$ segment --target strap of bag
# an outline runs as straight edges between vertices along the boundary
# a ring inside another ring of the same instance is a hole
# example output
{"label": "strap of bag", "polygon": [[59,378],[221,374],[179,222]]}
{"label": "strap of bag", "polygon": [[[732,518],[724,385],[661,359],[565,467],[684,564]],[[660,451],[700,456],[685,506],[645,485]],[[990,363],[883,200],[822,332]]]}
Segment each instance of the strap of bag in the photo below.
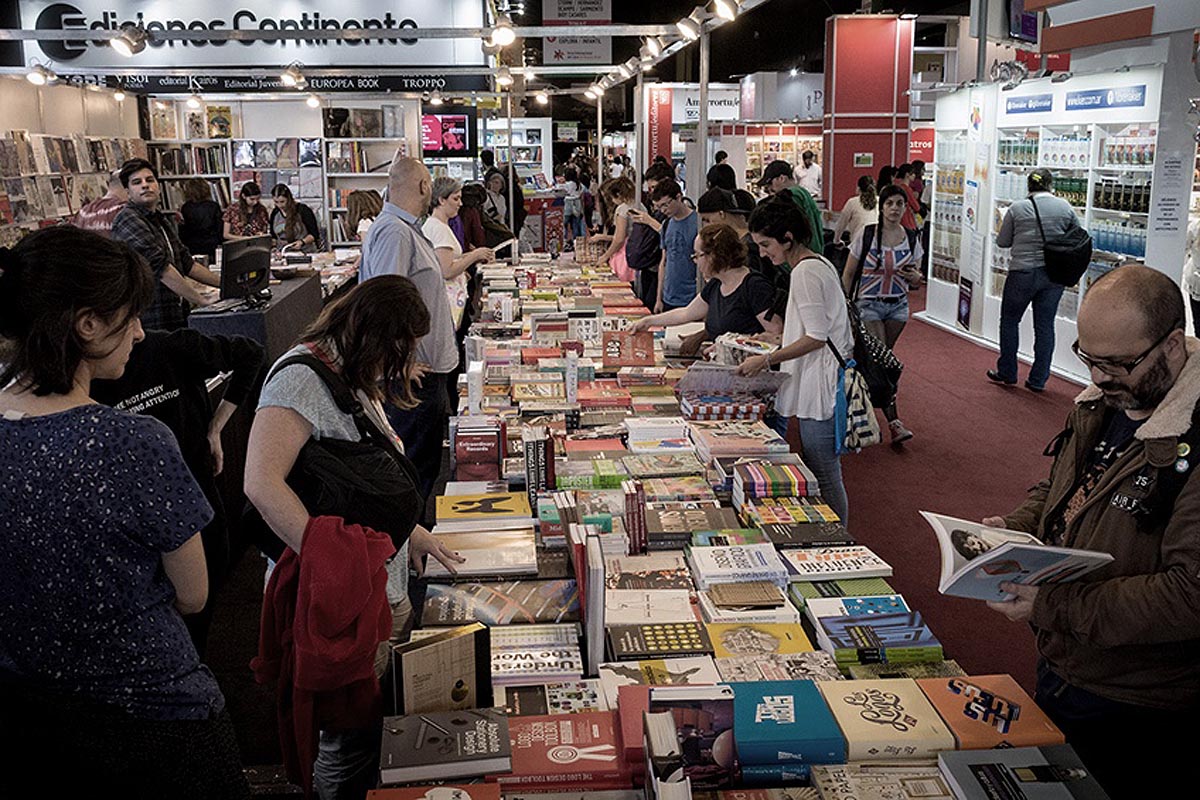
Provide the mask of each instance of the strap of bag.
{"label": "strap of bag", "polygon": [[844,370],[848,367],[847,363],[833,343],[831,339],[827,339],[826,343],[828,347],[833,353],[841,368]]}
{"label": "strap of bag", "polygon": [[851,293],[849,298],[852,302],[858,299],[861,277],[864,267],[866,257],[873,245],[875,236],[877,229],[877,225],[869,225],[864,228],[864,242],[862,250],[858,257],[855,274],[852,283]]}
{"label": "strap of bag", "polygon": [[1030,196],[1030,201],[1034,211],[1038,229],[1044,246],[1046,242],[1046,240],[1039,211],[1034,197]]}
{"label": "strap of bag", "polygon": [[396,447],[368,416],[362,404],[354,395],[342,379],[321,359],[310,353],[302,353],[287,357],[280,361],[267,377],[267,381],[277,373],[288,366],[299,364],[308,367],[319,377],[329,390],[336,406],[343,412],[351,416],[364,439],[392,450]]}

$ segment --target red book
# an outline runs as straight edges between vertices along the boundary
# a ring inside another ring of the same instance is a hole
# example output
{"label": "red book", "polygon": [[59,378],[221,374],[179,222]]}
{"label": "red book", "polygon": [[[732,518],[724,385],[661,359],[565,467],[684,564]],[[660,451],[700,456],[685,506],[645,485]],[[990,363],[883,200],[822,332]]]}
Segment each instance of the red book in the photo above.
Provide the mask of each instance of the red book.
{"label": "red book", "polygon": [[522,349],[521,354],[521,360],[523,364],[536,364],[541,358],[562,358],[562,351],[560,348],[548,347],[527,347]]}
{"label": "red book", "polygon": [[584,783],[588,789],[613,788],[629,788],[631,777],[623,758],[614,710],[562,715],[515,717],[509,719],[509,731],[512,748],[512,773],[493,776],[503,789],[532,786],[570,789]]}
{"label": "red book", "polygon": [[501,800],[499,785],[485,783],[462,786],[453,786],[449,785],[378,789],[368,791],[366,800],[437,800],[441,798],[453,796],[459,800]]}
{"label": "red book", "polygon": [[566,439],[564,443],[566,454],[599,451],[622,451],[626,449],[623,442],[619,439]]}
{"label": "red book", "polygon": [[618,712],[625,762],[631,764],[643,764],[645,760],[643,715],[649,710],[650,698],[649,694],[651,686],[647,685],[623,685],[618,687]]}
{"label": "red book", "polygon": [[648,331],[636,333],[625,331],[605,331],[602,336],[603,367],[607,368],[627,366],[654,366],[654,343],[653,334]]}

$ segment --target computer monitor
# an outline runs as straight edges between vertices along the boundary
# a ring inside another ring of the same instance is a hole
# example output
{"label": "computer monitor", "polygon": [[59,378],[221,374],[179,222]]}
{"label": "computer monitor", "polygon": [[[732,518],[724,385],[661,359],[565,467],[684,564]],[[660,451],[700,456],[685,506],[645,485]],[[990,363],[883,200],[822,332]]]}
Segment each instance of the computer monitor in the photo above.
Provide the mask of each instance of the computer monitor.
{"label": "computer monitor", "polygon": [[271,237],[264,235],[231,241],[222,245],[222,262],[220,292],[221,299],[255,299],[261,290],[268,289],[270,276],[271,254]]}

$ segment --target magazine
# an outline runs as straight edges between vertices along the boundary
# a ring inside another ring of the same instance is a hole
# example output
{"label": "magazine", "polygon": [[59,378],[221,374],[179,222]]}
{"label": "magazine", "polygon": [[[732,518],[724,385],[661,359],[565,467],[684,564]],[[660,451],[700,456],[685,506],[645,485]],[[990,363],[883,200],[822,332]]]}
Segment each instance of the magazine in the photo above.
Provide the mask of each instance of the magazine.
{"label": "magazine", "polygon": [[942,559],[939,590],[942,594],[993,601],[1007,601],[1015,596],[1000,590],[999,585],[1006,582],[1034,585],[1072,581],[1112,561],[1113,557],[1107,553],[1049,546],[1028,533],[988,527],[978,523],[922,511],[922,515],[933,528],[938,538]]}

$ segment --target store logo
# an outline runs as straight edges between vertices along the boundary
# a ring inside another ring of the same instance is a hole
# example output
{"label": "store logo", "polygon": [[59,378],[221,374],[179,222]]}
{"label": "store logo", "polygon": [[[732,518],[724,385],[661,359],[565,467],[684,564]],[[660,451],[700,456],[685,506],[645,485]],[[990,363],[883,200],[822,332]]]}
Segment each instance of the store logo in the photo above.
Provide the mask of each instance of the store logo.
{"label": "store logo", "polygon": [[[58,30],[77,29],[82,26],[86,18],[80,9],[66,3],[57,3],[47,6],[38,16],[35,23],[36,30]],[[40,40],[38,44],[43,53],[49,58],[59,62],[68,61],[82,56],[88,47],[85,41],[48,40]]]}

